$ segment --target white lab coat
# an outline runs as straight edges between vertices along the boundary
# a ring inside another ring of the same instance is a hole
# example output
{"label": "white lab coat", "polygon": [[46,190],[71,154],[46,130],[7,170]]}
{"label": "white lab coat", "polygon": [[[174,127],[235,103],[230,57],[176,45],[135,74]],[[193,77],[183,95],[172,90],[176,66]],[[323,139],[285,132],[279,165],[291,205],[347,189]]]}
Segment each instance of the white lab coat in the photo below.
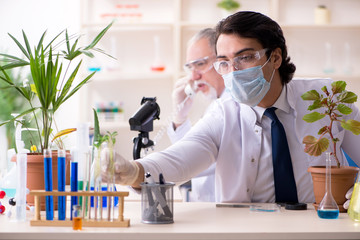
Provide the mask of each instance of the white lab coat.
{"label": "white lab coat", "polygon": [[[252,195],[256,192],[255,183],[259,184],[267,179],[261,179],[262,173],[258,171],[259,159],[263,139],[262,127],[257,124],[255,111],[250,107],[227,98],[218,100],[217,106],[209,112],[188,132],[184,138],[164,151],[151,154],[142,159],[138,160],[143,166],[145,170],[155,174],[163,173],[166,181],[180,182],[190,179],[209,167],[212,163],[216,162],[215,199],[218,202],[252,202],[255,198],[258,203],[275,200],[273,187],[265,190],[260,199]],[[297,141],[289,141],[289,146],[292,158],[294,173],[298,194],[299,202],[313,202],[314,200],[311,176],[307,171],[307,167],[315,165],[325,165],[325,156],[311,157],[303,151],[302,138],[309,134],[316,136],[319,129],[326,124],[327,118],[309,124],[301,118],[310,111],[306,110],[310,103],[302,100],[301,95],[308,90],[315,89],[320,92],[325,83],[330,90],[330,81],[322,79],[294,79],[287,86],[287,100],[292,110],[293,116],[293,128],[285,130],[289,139],[297,139]],[[340,147],[358,164],[360,164],[360,149],[358,145],[360,139],[360,135],[354,135],[350,132],[342,129],[338,122],[333,125],[334,135],[338,138],[337,151],[340,153]],[[349,105],[353,110],[352,114],[345,116],[345,119],[355,119],[360,121],[359,110],[353,105]],[[348,165],[344,155],[338,154],[342,165]],[[274,171],[270,167],[268,171]]]}
{"label": "white lab coat", "polygon": [[[189,201],[196,202],[194,201],[205,202],[215,202],[215,169],[216,165],[214,162],[209,168],[202,172],[198,175],[191,179],[191,191],[189,194]],[[172,126],[169,126],[167,133],[170,140],[173,144],[182,139],[191,128],[192,127],[191,123],[189,119],[188,119],[175,130]],[[221,95],[219,99],[224,99],[230,97],[230,94],[224,91]],[[214,101],[206,109],[205,113],[209,111],[213,107]]]}

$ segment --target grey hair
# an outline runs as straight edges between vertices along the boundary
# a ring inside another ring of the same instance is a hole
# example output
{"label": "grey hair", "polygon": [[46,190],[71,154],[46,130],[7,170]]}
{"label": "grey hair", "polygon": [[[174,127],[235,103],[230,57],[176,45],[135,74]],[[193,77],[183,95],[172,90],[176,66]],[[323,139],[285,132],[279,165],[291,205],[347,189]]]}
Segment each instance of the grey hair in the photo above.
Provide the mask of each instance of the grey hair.
{"label": "grey hair", "polygon": [[198,41],[204,38],[208,40],[209,46],[215,53],[216,49],[216,33],[215,29],[211,28],[206,28],[201,30],[197,33],[189,40],[187,45],[188,47]]}

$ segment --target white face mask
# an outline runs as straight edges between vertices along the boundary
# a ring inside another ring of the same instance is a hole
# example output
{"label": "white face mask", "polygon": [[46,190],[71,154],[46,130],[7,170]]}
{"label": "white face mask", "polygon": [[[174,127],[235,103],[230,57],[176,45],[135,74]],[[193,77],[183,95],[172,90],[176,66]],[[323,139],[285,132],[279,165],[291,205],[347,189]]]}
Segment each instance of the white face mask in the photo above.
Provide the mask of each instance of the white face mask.
{"label": "white face mask", "polygon": [[270,56],[264,65],[258,66],[242,70],[232,72],[222,75],[225,84],[226,90],[230,92],[233,99],[238,102],[254,107],[258,105],[270,89],[270,85],[275,71],[275,68],[272,74],[269,82],[264,78],[262,68],[267,64],[271,57]]}

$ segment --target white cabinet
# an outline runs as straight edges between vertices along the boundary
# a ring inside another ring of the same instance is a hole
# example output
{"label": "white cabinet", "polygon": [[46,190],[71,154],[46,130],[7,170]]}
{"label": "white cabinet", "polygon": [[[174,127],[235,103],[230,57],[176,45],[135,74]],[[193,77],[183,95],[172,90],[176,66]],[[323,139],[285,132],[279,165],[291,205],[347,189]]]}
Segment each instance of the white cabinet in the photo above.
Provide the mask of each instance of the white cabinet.
{"label": "white cabinet", "polygon": [[[115,18],[114,25],[98,46],[118,59],[114,60],[100,55],[97,62],[87,62],[87,67],[98,67],[102,69],[94,76],[92,81],[82,91],[81,116],[83,121],[93,121],[92,110],[100,102],[123,102],[124,112],[124,121],[101,122],[102,131],[118,131],[119,135],[117,143],[118,150],[128,158],[132,158],[132,138],[139,133],[130,130],[128,120],[139,108],[142,97],[156,97],[161,109],[160,120],[154,120],[155,130],[149,134],[152,140],[160,129],[168,123],[172,111],[171,94],[174,82],[183,75],[182,66],[185,61],[186,43],[191,36],[204,27],[214,27],[218,21],[222,19],[221,11],[216,5],[219,0],[82,0],[82,31],[90,38]],[[324,76],[331,77],[337,80],[346,80],[356,93],[360,95],[358,80],[360,76],[360,46],[357,42],[360,38],[360,0],[243,0],[238,0],[241,4],[241,10],[248,10],[262,12],[275,20],[282,26],[287,42],[289,53],[297,68],[296,76],[303,76],[307,77]],[[315,25],[314,10],[319,5],[325,5],[330,11],[331,19],[328,25]],[[152,71],[151,68],[155,61],[156,55],[160,56],[161,63],[165,65],[165,70],[160,72]],[[161,150],[170,144],[166,132],[154,150]],[[160,47],[155,51],[155,39],[158,39]]]}

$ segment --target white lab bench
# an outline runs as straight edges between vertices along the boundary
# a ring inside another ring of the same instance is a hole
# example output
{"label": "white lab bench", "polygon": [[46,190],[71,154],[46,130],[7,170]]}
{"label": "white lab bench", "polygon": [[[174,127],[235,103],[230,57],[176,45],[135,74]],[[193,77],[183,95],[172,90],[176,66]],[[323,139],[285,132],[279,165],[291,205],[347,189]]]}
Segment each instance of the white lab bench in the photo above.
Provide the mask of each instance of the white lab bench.
{"label": "white lab bench", "polygon": [[328,220],[319,218],[316,212],[309,203],[308,210],[300,211],[292,211],[282,208],[280,212],[252,212],[247,208],[218,208],[215,203],[196,203],[174,202],[174,224],[145,224],[141,222],[141,203],[137,201],[125,201],[125,206],[124,217],[130,219],[130,227],[124,228],[85,228],[81,231],[75,231],[70,227],[31,227],[29,223],[30,218],[25,222],[19,222],[11,221],[4,215],[0,215],[0,239],[84,239],[88,240],[93,239],[130,239],[149,240],[156,239],[177,240],[184,239],[188,240],[197,239],[315,239],[360,239],[360,224],[351,220],[346,213],[341,213],[338,219]]}

